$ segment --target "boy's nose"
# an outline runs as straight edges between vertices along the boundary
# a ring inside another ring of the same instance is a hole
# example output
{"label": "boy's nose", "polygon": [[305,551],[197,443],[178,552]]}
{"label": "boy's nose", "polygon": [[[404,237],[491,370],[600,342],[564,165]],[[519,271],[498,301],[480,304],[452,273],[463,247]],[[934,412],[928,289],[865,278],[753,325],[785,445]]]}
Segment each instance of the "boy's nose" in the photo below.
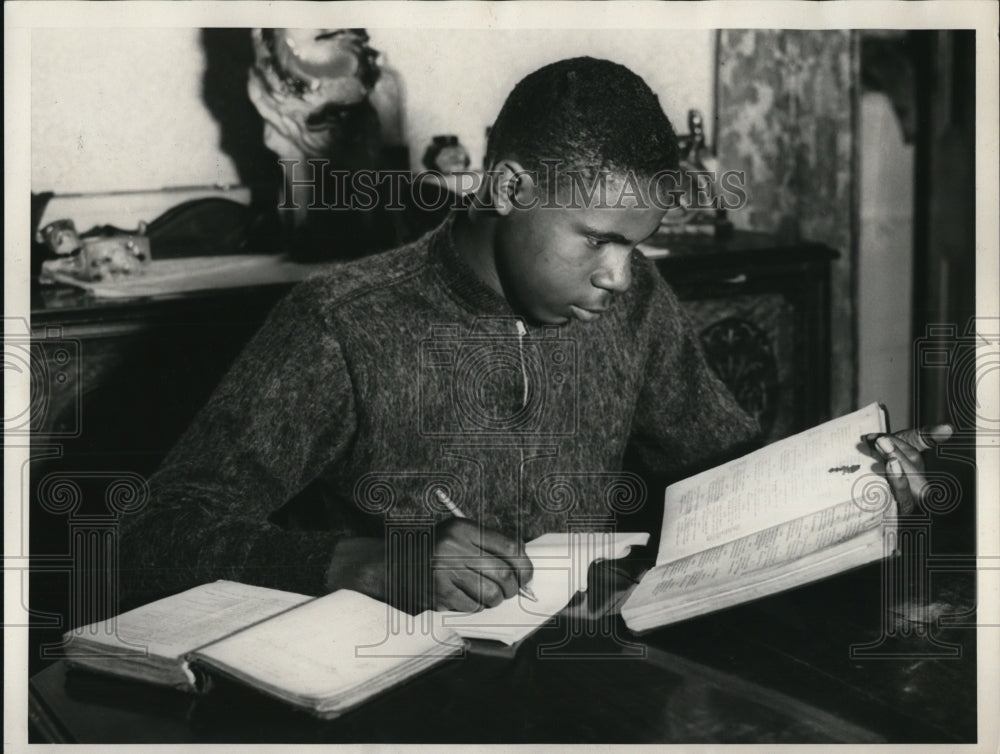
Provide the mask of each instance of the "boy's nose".
{"label": "boy's nose", "polygon": [[605,256],[604,263],[591,277],[591,281],[594,286],[615,293],[622,293],[628,290],[632,282],[631,261],[631,249],[623,246]]}

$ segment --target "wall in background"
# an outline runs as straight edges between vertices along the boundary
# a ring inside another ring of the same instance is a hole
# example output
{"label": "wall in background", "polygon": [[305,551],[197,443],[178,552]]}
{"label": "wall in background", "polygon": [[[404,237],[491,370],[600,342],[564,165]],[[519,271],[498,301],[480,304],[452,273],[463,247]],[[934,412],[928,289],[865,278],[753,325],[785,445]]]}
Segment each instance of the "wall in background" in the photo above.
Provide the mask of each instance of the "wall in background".
{"label": "wall in background", "polygon": [[800,237],[824,243],[840,252],[831,272],[831,414],[836,417],[855,408],[857,400],[856,273],[857,223],[852,203],[858,178],[854,171],[857,52],[851,31],[727,30],[720,35],[717,107],[719,120],[718,155],[722,168],[745,171],[748,206],[731,214],[736,227],[778,233],[792,239]]}
{"label": "wall in background", "polygon": [[34,192],[87,193],[237,183],[237,175],[232,160],[221,150],[219,125],[201,97],[206,60],[198,29],[97,29],[67,28],[33,30],[31,61],[31,185]]}
{"label": "wall in background", "polygon": [[[239,184],[246,181],[246,168],[233,158],[234,150],[251,150],[259,134],[259,122],[247,117],[245,87],[249,47],[246,30],[165,28],[161,29],[36,29],[32,34],[31,190],[87,194],[114,191],[158,190],[167,187]],[[623,62],[648,80],[679,130],[685,130],[687,109],[698,108],[713,118],[714,33],[708,30],[661,31],[532,30],[528,31],[372,29],[372,43],[403,76],[411,161],[417,165],[429,139],[439,133],[459,134],[477,166],[483,157],[485,129],[493,120],[510,88],[523,76],[543,64],[568,56],[588,54]]]}
{"label": "wall in background", "polygon": [[485,128],[492,123],[509,91],[525,75],[547,63],[569,57],[585,55],[610,59],[630,67],[650,84],[678,131],[686,131],[687,110],[699,108],[709,120],[713,117],[714,34],[711,30],[671,31],[652,29],[626,31],[612,30],[562,30],[438,32],[372,29],[372,44],[386,52],[388,60],[402,72],[407,91],[408,132],[413,166],[417,167],[424,148],[434,134],[456,133],[470,151],[474,165],[480,165],[485,148]]}
{"label": "wall in background", "polygon": [[906,143],[888,97],[881,93],[865,93],[861,99],[859,131],[860,153],[858,284],[858,401],[861,406],[879,400],[887,405],[892,428],[899,429],[913,424],[911,396],[913,351],[912,323],[914,186],[914,146]]}

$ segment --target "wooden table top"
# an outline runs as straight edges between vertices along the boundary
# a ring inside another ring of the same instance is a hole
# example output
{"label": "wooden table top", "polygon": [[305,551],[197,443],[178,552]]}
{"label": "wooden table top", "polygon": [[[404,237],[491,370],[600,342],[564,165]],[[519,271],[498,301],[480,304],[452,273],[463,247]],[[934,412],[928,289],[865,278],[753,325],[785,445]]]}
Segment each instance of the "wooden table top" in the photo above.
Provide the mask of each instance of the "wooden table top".
{"label": "wooden table top", "polygon": [[[917,625],[911,606],[883,607],[882,565],[876,563],[810,586],[636,636],[615,616],[586,620],[565,615],[527,639],[513,652],[487,653],[479,643],[464,658],[450,661],[332,721],[321,722],[241,686],[220,681],[208,695],[196,696],[76,670],[59,661],[30,679],[30,708],[36,739],[100,743],[344,742],[538,743],[543,742],[687,743],[700,742],[971,742],[976,738],[976,630],[968,625],[946,626],[945,614],[961,616],[958,623],[974,624],[975,574],[967,569],[932,574],[928,597],[933,624]],[[868,644],[887,656],[852,657],[852,648]]]}

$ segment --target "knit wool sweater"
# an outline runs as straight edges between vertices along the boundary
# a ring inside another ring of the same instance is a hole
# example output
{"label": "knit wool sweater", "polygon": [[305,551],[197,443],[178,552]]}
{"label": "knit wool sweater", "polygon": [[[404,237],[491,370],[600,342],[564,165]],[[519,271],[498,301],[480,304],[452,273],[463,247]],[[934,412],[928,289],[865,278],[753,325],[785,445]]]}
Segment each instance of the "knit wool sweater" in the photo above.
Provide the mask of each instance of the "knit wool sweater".
{"label": "knit wool sweater", "polygon": [[[384,536],[385,527],[401,521],[428,522],[449,516],[434,492],[442,487],[469,518],[522,540],[607,518],[643,501],[634,481],[620,473],[627,448],[648,468],[676,477],[755,439],[757,428],[706,364],[694,332],[674,293],[640,252],[632,253],[633,283],[596,322],[537,327],[517,317],[505,299],[482,282],[454,249],[451,219],[413,244],[338,267],[300,283],[276,306],[149,483],[150,499],[142,511],[123,517],[120,541],[120,581],[128,598],[142,600],[221,578],[313,594],[324,593],[324,577],[339,536]],[[275,524],[273,513],[310,484],[322,490],[323,517],[310,531]],[[662,499],[650,494],[644,505],[662,505]]]}

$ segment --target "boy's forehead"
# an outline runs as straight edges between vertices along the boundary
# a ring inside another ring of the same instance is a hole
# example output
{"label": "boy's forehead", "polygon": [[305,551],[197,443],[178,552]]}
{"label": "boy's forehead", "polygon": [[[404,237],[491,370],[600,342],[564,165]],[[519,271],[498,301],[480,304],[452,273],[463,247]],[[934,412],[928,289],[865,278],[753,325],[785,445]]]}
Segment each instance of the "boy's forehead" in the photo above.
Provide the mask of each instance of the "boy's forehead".
{"label": "boy's forehead", "polygon": [[568,172],[553,184],[547,185],[550,202],[553,198],[560,208],[572,210],[612,212],[616,210],[645,209],[654,204],[655,183],[650,178],[631,172],[603,173],[591,176],[581,171],[577,173]]}

